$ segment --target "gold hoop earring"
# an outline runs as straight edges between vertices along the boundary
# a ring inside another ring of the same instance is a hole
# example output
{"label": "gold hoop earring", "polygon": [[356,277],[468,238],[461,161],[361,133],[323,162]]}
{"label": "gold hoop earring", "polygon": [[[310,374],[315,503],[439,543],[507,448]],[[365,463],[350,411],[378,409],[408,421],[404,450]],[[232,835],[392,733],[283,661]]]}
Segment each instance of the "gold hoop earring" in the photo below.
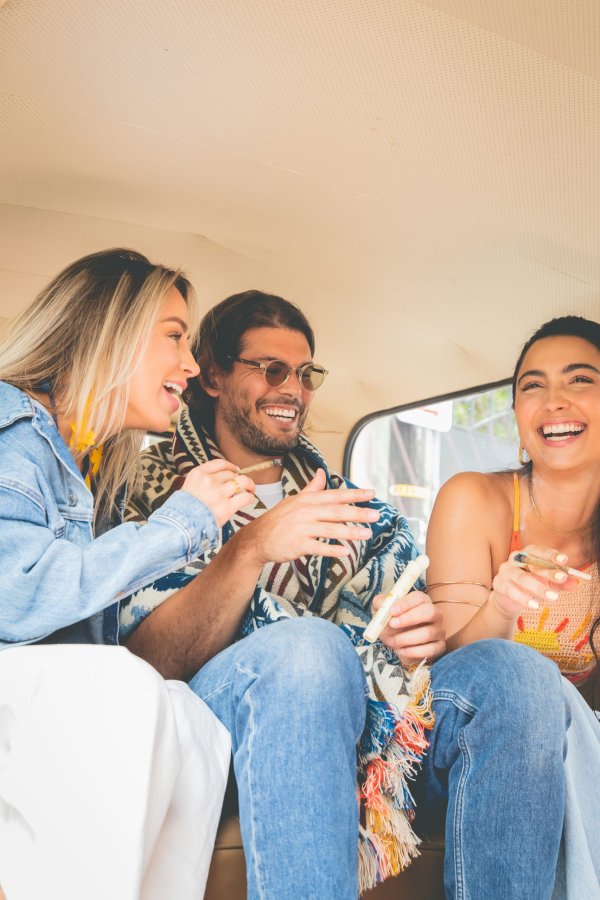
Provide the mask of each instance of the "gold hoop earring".
{"label": "gold hoop earring", "polygon": [[519,463],[523,466],[527,465],[527,463],[531,461],[529,456],[526,451],[524,447],[520,446],[518,454]]}

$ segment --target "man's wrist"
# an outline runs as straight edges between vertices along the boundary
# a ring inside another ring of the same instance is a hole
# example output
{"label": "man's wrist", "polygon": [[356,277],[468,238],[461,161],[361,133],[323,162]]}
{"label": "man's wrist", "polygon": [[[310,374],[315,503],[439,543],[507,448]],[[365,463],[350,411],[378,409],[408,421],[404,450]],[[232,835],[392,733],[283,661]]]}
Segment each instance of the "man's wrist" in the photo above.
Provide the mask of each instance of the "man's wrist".
{"label": "man's wrist", "polygon": [[257,579],[265,564],[258,550],[258,543],[255,538],[253,533],[252,522],[245,526],[232,536],[222,549],[230,548],[230,552],[235,554],[236,565],[244,566],[246,569],[255,570]]}

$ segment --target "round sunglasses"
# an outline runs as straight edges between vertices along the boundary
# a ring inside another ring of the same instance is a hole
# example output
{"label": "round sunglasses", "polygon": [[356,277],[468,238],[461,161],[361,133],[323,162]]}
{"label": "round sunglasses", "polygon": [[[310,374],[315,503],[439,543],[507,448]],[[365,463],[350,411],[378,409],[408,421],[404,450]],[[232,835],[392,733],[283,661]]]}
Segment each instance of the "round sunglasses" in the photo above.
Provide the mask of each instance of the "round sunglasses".
{"label": "round sunglasses", "polygon": [[321,386],[328,372],[324,367],[310,362],[298,367],[290,366],[282,360],[271,360],[267,362],[261,362],[227,355],[227,359],[262,370],[263,375],[268,385],[275,388],[283,386],[288,380],[291,374],[295,373],[302,387],[310,391],[314,391]]}

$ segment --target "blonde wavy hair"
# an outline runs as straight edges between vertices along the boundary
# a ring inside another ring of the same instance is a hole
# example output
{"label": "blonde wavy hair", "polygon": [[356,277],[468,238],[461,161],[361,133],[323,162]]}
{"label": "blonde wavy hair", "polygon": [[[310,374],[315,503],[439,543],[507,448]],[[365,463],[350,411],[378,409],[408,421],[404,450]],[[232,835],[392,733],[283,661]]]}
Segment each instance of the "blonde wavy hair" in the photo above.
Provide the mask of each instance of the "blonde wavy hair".
{"label": "blonde wavy hair", "polygon": [[56,276],[14,323],[0,347],[0,379],[26,391],[46,390],[50,385],[61,413],[76,422],[74,438],[77,442],[82,432],[93,431],[96,444],[104,444],[103,458],[96,484],[96,518],[112,515],[117,494],[125,486],[134,491],[139,475],[139,452],[143,435],[140,431],[122,430],[128,401],[130,380],[148,344],[159,309],[172,288],[176,288],[187,303],[192,335],[197,328],[200,316],[196,296],[191,284],[181,271],[150,263],[148,259],[135,251],[118,248],[94,253],[72,263]]}

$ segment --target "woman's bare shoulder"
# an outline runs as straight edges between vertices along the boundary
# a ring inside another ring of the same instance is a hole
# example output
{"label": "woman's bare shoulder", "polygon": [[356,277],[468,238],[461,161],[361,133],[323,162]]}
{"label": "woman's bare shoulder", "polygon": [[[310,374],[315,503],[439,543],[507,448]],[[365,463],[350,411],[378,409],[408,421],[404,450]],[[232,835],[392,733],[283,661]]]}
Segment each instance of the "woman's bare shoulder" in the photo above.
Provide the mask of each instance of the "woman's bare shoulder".
{"label": "woman's bare shoulder", "polygon": [[[427,542],[427,551],[434,563],[441,560],[441,566],[432,565],[430,572],[433,581],[464,577],[488,584],[497,570],[497,561],[506,558],[510,539],[513,513],[513,473],[490,473],[465,472],[456,475],[448,480],[439,491],[430,518]],[[461,559],[470,574],[466,575],[455,567],[452,560]]]}
{"label": "woman's bare shoulder", "polygon": [[493,473],[481,473],[472,471],[459,473],[453,476],[441,487],[435,504],[467,506],[471,507],[484,508],[495,517],[513,509],[513,477],[511,472]]}

